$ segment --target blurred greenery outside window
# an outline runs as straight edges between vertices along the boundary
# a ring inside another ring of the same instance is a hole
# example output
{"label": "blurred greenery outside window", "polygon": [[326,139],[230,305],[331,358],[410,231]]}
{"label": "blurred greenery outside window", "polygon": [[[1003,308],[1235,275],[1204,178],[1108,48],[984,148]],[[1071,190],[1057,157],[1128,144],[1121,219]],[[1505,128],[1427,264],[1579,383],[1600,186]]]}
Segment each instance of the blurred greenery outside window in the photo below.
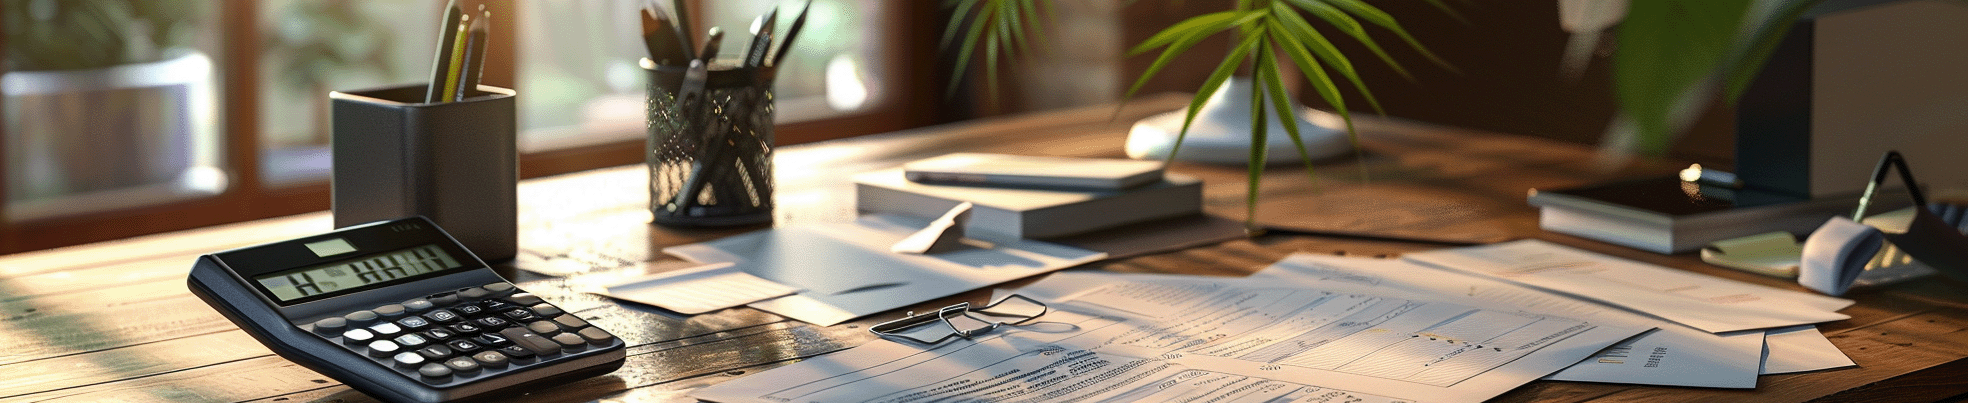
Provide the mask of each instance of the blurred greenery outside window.
{"label": "blurred greenery outside window", "polygon": [[[648,54],[640,39],[639,0],[567,0],[519,2],[521,39],[518,78],[522,151],[533,151],[635,139],[644,136],[646,74],[636,63]],[[817,0],[812,3],[810,13],[775,82],[775,120],[784,123],[822,119],[852,113],[877,103],[878,89],[882,36],[868,16],[879,15],[881,5],[875,0]],[[719,57],[734,60],[749,46],[751,21],[778,5],[777,31],[782,37],[804,3],[796,0],[722,0],[697,2],[693,12],[699,13],[698,32],[718,25],[726,34]]]}
{"label": "blurred greenery outside window", "polygon": [[278,186],[323,181],[331,174],[329,93],[427,81],[441,4],[430,0],[264,0],[259,5],[261,40],[259,90],[260,171],[263,184]]}
{"label": "blurred greenery outside window", "polygon": [[5,216],[8,221],[32,220],[83,211],[102,211],[206,197],[223,192],[230,176],[221,167],[224,161],[217,96],[221,86],[215,60],[219,58],[215,13],[209,1],[135,0],[4,0],[6,74],[0,80],[5,93],[5,136],[0,141],[5,163]]}

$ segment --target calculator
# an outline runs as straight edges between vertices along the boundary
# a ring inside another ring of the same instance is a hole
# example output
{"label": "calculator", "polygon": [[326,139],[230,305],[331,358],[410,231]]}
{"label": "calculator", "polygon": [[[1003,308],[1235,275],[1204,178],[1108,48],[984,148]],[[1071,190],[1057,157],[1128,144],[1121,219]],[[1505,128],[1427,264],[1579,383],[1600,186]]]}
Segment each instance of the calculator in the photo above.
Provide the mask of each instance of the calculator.
{"label": "calculator", "polygon": [[611,333],[511,284],[427,218],[414,217],[348,227],[324,234],[213,253],[199,257],[188,280],[191,291],[278,355],[379,399],[394,402],[449,402],[520,393],[614,371],[625,362],[625,343]]}

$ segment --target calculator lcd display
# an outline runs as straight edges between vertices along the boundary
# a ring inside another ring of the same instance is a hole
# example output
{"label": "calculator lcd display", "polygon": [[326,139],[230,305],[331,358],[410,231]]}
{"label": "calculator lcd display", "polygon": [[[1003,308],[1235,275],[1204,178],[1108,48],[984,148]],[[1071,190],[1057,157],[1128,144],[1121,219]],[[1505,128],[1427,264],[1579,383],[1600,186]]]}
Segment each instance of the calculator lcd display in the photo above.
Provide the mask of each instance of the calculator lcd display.
{"label": "calculator lcd display", "polygon": [[283,303],[303,298],[387,283],[460,267],[460,262],[438,245],[432,244],[362,257],[357,259],[307,267],[259,276],[254,279],[277,299]]}

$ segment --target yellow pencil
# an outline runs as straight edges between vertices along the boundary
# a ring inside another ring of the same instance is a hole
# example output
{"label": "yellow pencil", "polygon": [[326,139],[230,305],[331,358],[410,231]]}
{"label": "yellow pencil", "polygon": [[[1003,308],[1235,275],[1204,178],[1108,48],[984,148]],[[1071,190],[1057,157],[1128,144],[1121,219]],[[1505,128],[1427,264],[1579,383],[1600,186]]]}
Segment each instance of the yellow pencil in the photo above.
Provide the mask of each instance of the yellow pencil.
{"label": "yellow pencil", "polygon": [[468,15],[463,15],[464,23],[459,25],[457,34],[452,47],[451,59],[449,62],[441,97],[449,99],[451,94],[455,94],[462,75],[462,70],[468,39],[469,26],[475,24]]}

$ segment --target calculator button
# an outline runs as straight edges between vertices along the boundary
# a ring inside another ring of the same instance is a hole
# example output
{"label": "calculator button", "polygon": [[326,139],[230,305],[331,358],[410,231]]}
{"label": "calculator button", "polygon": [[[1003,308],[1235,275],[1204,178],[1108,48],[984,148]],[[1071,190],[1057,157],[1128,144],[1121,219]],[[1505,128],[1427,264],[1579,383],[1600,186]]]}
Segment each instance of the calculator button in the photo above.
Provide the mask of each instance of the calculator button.
{"label": "calculator button", "polygon": [[439,309],[423,315],[430,320],[439,323],[450,323],[462,319],[462,316],[455,312],[443,309]]}
{"label": "calculator button", "polygon": [[521,321],[535,318],[536,316],[532,311],[524,308],[515,308],[501,313],[507,318],[514,321]]}
{"label": "calculator button", "polygon": [[439,360],[454,355],[454,351],[443,345],[434,345],[416,351],[418,354],[429,360]]}
{"label": "calculator button", "polygon": [[526,348],[536,354],[543,355],[558,353],[562,348],[559,344],[545,337],[522,328],[515,327],[503,330],[499,333],[506,337],[518,346]]}
{"label": "calculator button", "polygon": [[379,316],[374,312],[366,310],[351,312],[343,317],[347,321],[357,323],[366,323],[376,320]]}
{"label": "calculator button", "polygon": [[493,283],[484,285],[479,287],[493,293],[501,293],[514,290],[515,288],[512,284],[504,282],[497,283]]}
{"label": "calculator button", "polygon": [[504,367],[509,361],[509,357],[498,351],[483,351],[472,356],[473,359],[483,366],[495,368]]}
{"label": "calculator button", "polygon": [[610,341],[614,336],[597,327],[589,327],[577,332],[580,336],[595,344],[604,344]]}
{"label": "calculator button", "polygon": [[442,340],[449,339],[458,335],[454,332],[444,328],[432,328],[434,329],[419,333],[427,339],[432,340]]}
{"label": "calculator button", "polygon": [[427,343],[430,341],[423,336],[416,334],[407,334],[393,339],[394,342],[405,347],[416,347]]}
{"label": "calculator button", "polygon": [[433,308],[436,306],[431,301],[421,298],[407,300],[401,305],[408,310],[414,312],[419,312]]}
{"label": "calculator button", "polygon": [[477,305],[471,304],[464,304],[452,308],[460,314],[469,316],[472,315],[476,315],[485,312],[483,308]]}
{"label": "calculator button", "polygon": [[436,305],[449,305],[456,304],[459,300],[455,293],[449,292],[434,294],[426,298],[426,299]]}
{"label": "calculator button", "polygon": [[397,304],[388,304],[372,309],[373,312],[383,317],[395,317],[403,315],[406,310],[404,306]]}
{"label": "calculator button", "polygon": [[343,333],[342,337],[351,344],[365,342],[375,339],[375,335],[370,331],[363,329],[354,329]]}
{"label": "calculator button", "polygon": [[472,323],[459,323],[461,324],[453,325],[449,328],[453,331],[460,334],[475,334],[484,331],[484,329]]}
{"label": "calculator button", "polygon": [[488,300],[481,303],[481,306],[488,310],[495,311],[501,311],[516,307],[514,304],[499,300]]}
{"label": "calculator button", "polygon": [[383,323],[368,327],[367,329],[380,336],[388,336],[397,334],[403,332],[403,328],[393,323]]}
{"label": "calculator button", "polygon": [[562,310],[555,306],[548,304],[543,303],[532,305],[531,308],[537,315],[550,317],[564,313]]}
{"label": "calculator button", "polygon": [[326,335],[331,335],[344,330],[346,327],[346,320],[339,317],[332,317],[319,320],[313,323],[313,330],[318,333]]}
{"label": "calculator button", "polygon": [[474,341],[466,340],[454,340],[444,344],[449,348],[459,353],[470,353],[482,349],[483,347]]}
{"label": "calculator button", "polygon": [[531,293],[518,293],[520,294],[515,294],[507,298],[511,302],[521,305],[534,305],[543,302],[541,298]]}
{"label": "calculator button", "polygon": [[452,374],[452,370],[446,366],[436,363],[430,363],[419,368],[418,373],[424,377],[437,378],[441,378],[446,377]]}
{"label": "calculator button", "polygon": [[420,330],[428,327],[432,324],[428,319],[418,316],[411,316],[399,320],[394,323],[406,329],[415,330]]}
{"label": "calculator button", "polygon": [[473,340],[477,342],[481,345],[492,347],[502,346],[510,343],[510,340],[497,333],[486,333],[473,338]]}
{"label": "calculator button", "polygon": [[474,320],[473,323],[477,324],[486,329],[499,329],[507,327],[512,322],[495,317],[485,317]]}
{"label": "calculator button", "polygon": [[428,361],[420,354],[412,352],[403,352],[395,355],[392,360],[398,365],[404,367],[415,367]]}
{"label": "calculator button", "polygon": [[401,347],[395,343],[387,340],[377,340],[369,343],[368,346],[371,356],[382,357],[394,355],[400,351]]}
{"label": "calculator button", "polygon": [[533,351],[523,346],[515,344],[513,345],[499,348],[498,351],[502,352],[508,356],[515,358],[527,358],[536,355]]}
{"label": "calculator button", "polygon": [[476,360],[470,357],[455,357],[445,361],[444,366],[454,371],[462,373],[475,371],[479,369],[480,367]]}
{"label": "calculator button", "polygon": [[562,333],[552,337],[552,340],[560,344],[565,347],[576,347],[586,344],[586,340],[582,336],[572,333]]}
{"label": "calculator button", "polygon": [[478,299],[490,295],[488,291],[479,287],[470,287],[457,291],[457,297],[464,299]]}
{"label": "calculator button", "polygon": [[527,325],[527,329],[539,334],[551,334],[559,331],[559,326],[549,321],[536,321]]}
{"label": "calculator button", "polygon": [[568,329],[573,329],[587,326],[589,324],[577,316],[570,315],[562,315],[553,319],[553,321]]}

